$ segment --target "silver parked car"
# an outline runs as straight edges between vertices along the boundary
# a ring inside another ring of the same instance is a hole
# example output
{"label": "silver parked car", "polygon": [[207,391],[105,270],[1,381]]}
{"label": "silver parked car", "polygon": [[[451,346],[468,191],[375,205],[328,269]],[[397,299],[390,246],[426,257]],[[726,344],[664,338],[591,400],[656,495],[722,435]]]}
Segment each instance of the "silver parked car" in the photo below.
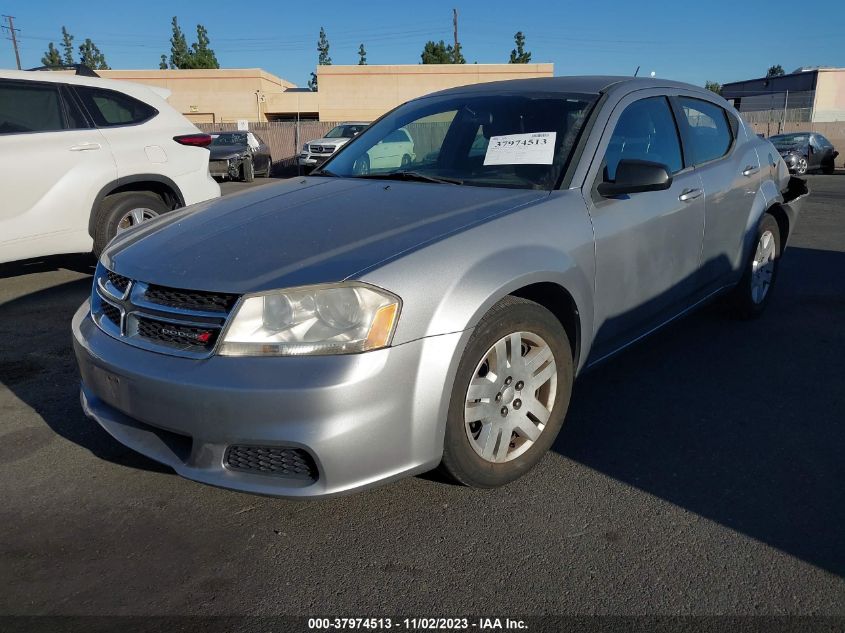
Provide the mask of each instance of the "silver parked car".
{"label": "silver parked car", "polygon": [[[500,486],[526,473],[552,445],[564,421],[576,375],[716,295],[724,295],[741,317],[756,317],[769,302],[783,249],[795,223],[804,181],[790,177],[777,150],[746,127],[735,110],[713,92],[666,80],[601,77],[563,77],[482,84],[439,92],[399,106],[348,143],[315,174],[177,211],[119,235],[101,256],[91,296],[73,318],[75,349],[82,375],[81,399],[85,412],[121,442],[192,479],[215,485],[271,495],[316,496],[352,491],[440,467],[456,480],[475,487]],[[415,139],[412,164],[362,168],[370,150],[402,128]]]}
{"label": "silver parked car", "polygon": [[308,141],[303,145],[298,158],[299,165],[303,167],[315,167],[331,157],[336,151],[366,128],[370,124],[366,122],[344,122],[331,129],[325,137]]}

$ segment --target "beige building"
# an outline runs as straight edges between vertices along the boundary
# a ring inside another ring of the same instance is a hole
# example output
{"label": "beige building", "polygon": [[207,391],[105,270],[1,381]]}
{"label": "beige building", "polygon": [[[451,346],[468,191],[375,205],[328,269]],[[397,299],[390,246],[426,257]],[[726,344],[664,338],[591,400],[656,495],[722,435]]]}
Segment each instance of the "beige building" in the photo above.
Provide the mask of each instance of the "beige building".
{"label": "beige building", "polygon": [[126,80],[163,87],[172,91],[169,102],[195,123],[225,123],[245,119],[250,121],[307,120],[335,121],[350,120],[370,121],[404,101],[435,91],[462,85],[509,79],[553,76],[553,63],[541,64],[508,64],[319,66],[317,70],[319,91],[315,92],[297,87],[292,83],[259,69],[183,70],[121,70],[97,71],[105,78]]}

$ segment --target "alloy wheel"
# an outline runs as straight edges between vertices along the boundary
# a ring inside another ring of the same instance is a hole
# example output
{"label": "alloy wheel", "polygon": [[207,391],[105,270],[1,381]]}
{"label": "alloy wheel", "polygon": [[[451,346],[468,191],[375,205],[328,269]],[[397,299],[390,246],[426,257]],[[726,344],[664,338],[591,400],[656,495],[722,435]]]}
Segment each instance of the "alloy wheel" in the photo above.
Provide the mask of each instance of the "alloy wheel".
{"label": "alloy wheel", "polygon": [[546,341],[536,333],[521,331],[504,336],[492,346],[477,365],[466,394],[464,416],[465,430],[471,446],[482,459],[494,463],[508,462],[524,454],[540,436],[548,421],[555,403],[558,375],[553,351]]}
{"label": "alloy wheel", "polygon": [[135,208],[130,210],[122,216],[117,225],[117,234],[134,227],[158,216],[159,214],[153,210],[148,208]]}
{"label": "alloy wheel", "polygon": [[776,244],[772,231],[765,230],[762,234],[758,242],[754,258],[752,262],[751,281],[751,289],[752,301],[756,304],[762,303],[766,296],[771,286],[775,266]]}

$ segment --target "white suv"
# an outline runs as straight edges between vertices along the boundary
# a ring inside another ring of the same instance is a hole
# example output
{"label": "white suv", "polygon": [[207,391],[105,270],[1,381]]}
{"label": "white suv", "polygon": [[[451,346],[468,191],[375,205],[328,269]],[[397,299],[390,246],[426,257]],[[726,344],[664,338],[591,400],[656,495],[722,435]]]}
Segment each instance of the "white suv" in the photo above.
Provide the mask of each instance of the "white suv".
{"label": "white suv", "polygon": [[208,174],[210,136],[201,132],[166,102],[167,90],[130,83],[62,73],[0,70],[0,181],[3,187],[0,208],[0,262],[64,253],[93,251],[98,254],[116,233],[170,210],[220,196],[220,187]]}

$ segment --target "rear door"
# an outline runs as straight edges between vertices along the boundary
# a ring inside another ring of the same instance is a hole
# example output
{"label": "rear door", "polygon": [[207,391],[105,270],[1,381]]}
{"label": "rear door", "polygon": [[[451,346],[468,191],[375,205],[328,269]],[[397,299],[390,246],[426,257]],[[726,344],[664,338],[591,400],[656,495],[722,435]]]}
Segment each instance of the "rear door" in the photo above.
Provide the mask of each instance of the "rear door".
{"label": "rear door", "polygon": [[89,250],[92,242],[87,230],[92,204],[100,188],[117,177],[115,164],[108,146],[99,131],[91,127],[65,87],[59,83],[0,79],[0,171],[2,203],[0,207],[0,262],[53,254]]}
{"label": "rear door", "polygon": [[745,128],[723,108],[714,102],[681,94],[674,101],[687,153],[687,162],[692,164],[701,179],[705,193],[705,227],[701,261],[701,279],[704,286],[717,285],[734,271],[740,269],[743,239],[746,233],[749,215],[761,185],[760,160],[752,142],[746,136]]}
{"label": "rear door", "polygon": [[[684,308],[695,290],[704,228],[704,197],[700,178],[693,168],[684,164],[677,125],[667,97],[658,91],[650,90],[634,93],[623,98],[613,111],[587,178],[589,190],[585,192],[593,225],[596,244],[594,361],[612,352]],[[669,189],[608,198],[597,195],[596,188],[603,180],[613,181],[617,164],[623,159],[636,159],[662,163],[674,178]]]}

